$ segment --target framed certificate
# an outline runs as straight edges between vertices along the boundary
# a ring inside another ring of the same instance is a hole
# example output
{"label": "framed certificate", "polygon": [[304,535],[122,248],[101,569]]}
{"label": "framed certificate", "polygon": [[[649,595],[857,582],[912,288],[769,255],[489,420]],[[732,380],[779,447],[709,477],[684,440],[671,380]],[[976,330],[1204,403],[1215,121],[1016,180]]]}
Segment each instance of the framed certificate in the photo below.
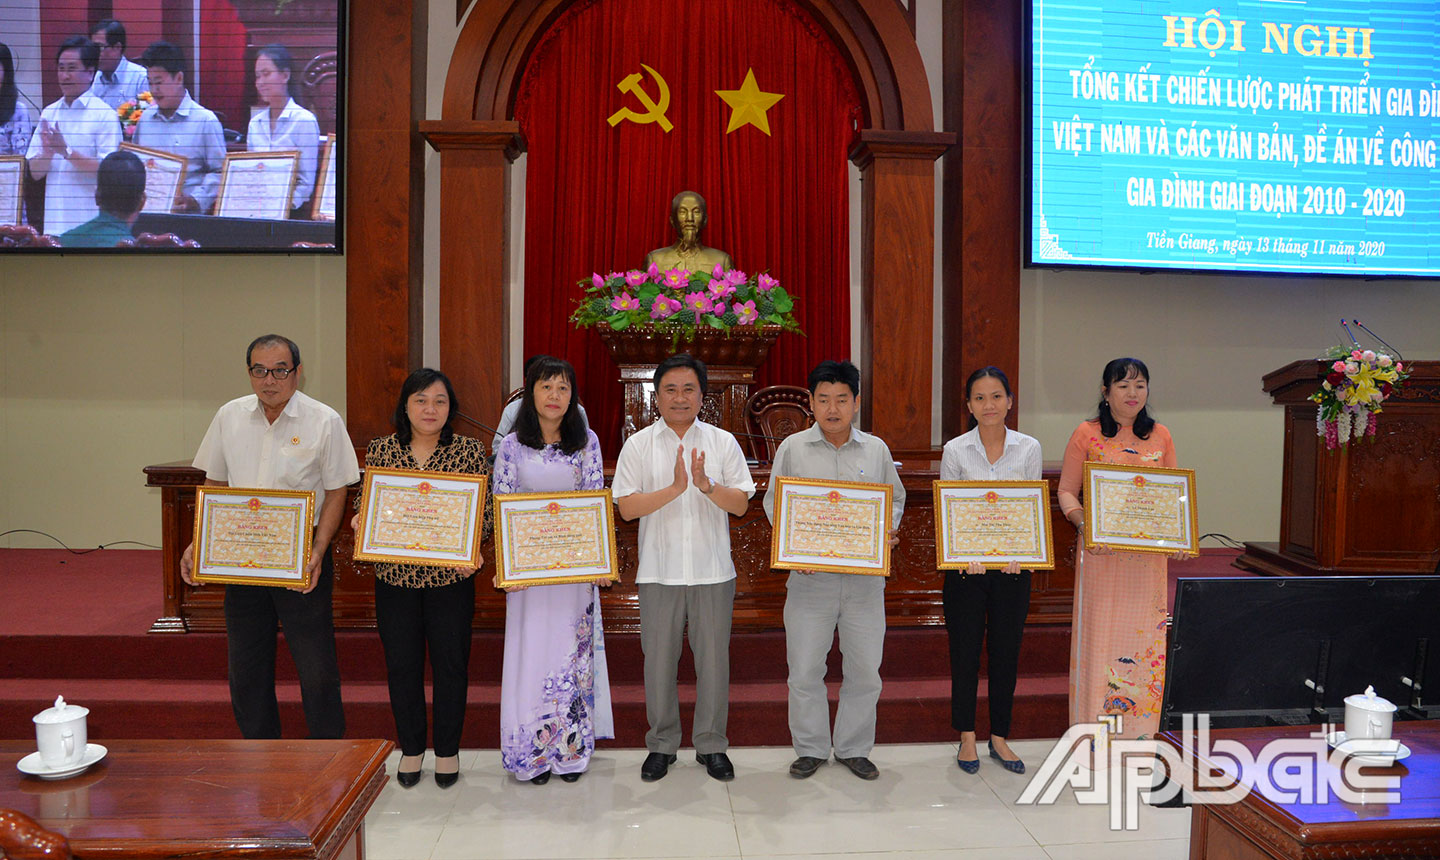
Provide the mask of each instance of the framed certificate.
{"label": "framed certificate", "polygon": [[25,160],[23,156],[0,156],[0,225],[20,225],[23,213],[23,184],[25,173]]}
{"label": "framed certificate", "polygon": [[619,580],[611,492],[606,489],[592,491],[504,494],[494,496],[497,582],[500,586],[523,584],[530,586]]}
{"label": "framed certificate", "polygon": [[314,190],[311,209],[311,220],[334,221],[336,216],[336,173],[335,154],[336,137],[334,133],[326,135],[322,145],[316,186]]}
{"label": "framed certificate", "polygon": [[188,163],[188,157],[123,142],[119,148],[137,154],[146,170],[146,200],[141,212],[158,213],[169,213],[174,210],[182,195]]}
{"label": "framed certificate", "polygon": [[942,569],[963,569],[971,562],[980,562],[988,568],[1001,568],[1014,561],[1031,570],[1054,569],[1053,535],[1051,530],[1049,488],[1045,481],[1007,481],[985,482],[963,481],[937,481],[933,483],[937,568]]}
{"label": "framed certificate", "polygon": [[289,217],[295,184],[298,176],[300,152],[293,150],[280,152],[252,152],[227,154],[224,165],[214,214],[218,216],[259,219],[283,220]]}
{"label": "framed certificate", "polygon": [[366,467],[353,557],[356,561],[410,563],[447,567],[479,568],[483,562],[480,553],[488,479],[485,475],[430,472]]}
{"label": "framed certificate", "polygon": [[1121,551],[1171,553],[1178,551],[1198,553],[1198,533],[1194,470],[1085,462],[1083,475],[1085,544],[1087,548],[1103,545]]}
{"label": "framed certificate", "polygon": [[813,480],[781,476],[775,478],[775,498],[770,567],[887,576],[890,569],[890,545],[888,535],[891,520],[893,487],[889,484]]}
{"label": "framed certificate", "polygon": [[194,540],[194,580],[207,582],[308,588],[310,581],[306,570],[312,544],[314,511],[314,492],[206,486],[197,488]]}

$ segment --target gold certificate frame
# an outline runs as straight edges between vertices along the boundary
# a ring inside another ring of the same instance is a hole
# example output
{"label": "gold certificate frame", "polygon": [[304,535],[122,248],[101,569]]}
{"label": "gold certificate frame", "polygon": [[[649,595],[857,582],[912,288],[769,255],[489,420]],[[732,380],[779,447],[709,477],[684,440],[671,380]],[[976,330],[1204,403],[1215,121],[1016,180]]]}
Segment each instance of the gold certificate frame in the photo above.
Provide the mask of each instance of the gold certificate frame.
{"label": "gold certificate frame", "polygon": [[358,561],[419,564],[443,567],[476,568],[482,566],[481,545],[488,480],[484,474],[446,473],[366,467],[353,558]]}
{"label": "gold certificate frame", "polygon": [[25,174],[25,158],[19,154],[11,156],[0,156],[0,225],[20,225],[23,213],[23,182]]}
{"label": "gold certificate frame", "polygon": [[894,488],[888,483],[826,481],[779,476],[774,478],[776,490],[770,564],[772,568],[883,576],[889,576],[891,550],[889,538]]}
{"label": "gold certificate frame", "polygon": [[208,486],[199,486],[197,492],[194,537],[194,581],[203,582],[306,588],[311,584],[307,566],[313,542],[314,492]]}
{"label": "gold certificate frame", "polygon": [[612,497],[609,489],[600,490],[545,493],[497,494],[494,499],[497,584],[501,587],[519,585],[534,586],[607,581],[614,582],[619,579]]}
{"label": "gold certificate frame", "polygon": [[288,220],[299,169],[300,153],[296,150],[285,151],[234,153],[227,154],[222,171],[221,182],[216,201],[215,216],[269,220]]}
{"label": "gold certificate frame", "polygon": [[1104,545],[1118,551],[1164,553],[1185,552],[1198,555],[1198,519],[1194,470],[1085,462],[1083,476],[1084,498],[1084,537],[1086,549]]}
{"label": "gold certificate frame", "polygon": [[137,154],[146,170],[146,199],[142,211],[156,213],[171,213],[180,202],[188,166],[188,157],[128,143],[122,143],[119,148]]}
{"label": "gold certificate frame", "polygon": [[336,217],[336,164],[335,157],[336,135],[332,133],[325,136],[321,153],[316,186],[312,193],[310,216],[313,221],[334,221]]}
{"label": "gold certificate frame", "polygon": [[965,569],[970,562],[981,562],[987,569],[1002,568],[1013,561],[1030,570],[1049,570],[1055,567],[1048,482],[1042,481],[934,481],[933,486],[937,569]]}

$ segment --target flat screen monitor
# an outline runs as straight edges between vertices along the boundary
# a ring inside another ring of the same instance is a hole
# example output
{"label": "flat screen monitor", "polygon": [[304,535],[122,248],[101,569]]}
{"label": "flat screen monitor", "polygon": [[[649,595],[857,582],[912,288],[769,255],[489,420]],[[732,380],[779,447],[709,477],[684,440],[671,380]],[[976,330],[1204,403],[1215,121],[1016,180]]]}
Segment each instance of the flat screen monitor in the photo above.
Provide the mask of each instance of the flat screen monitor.
{"label": "flat screen monitor", "polygon": [[340,0],[130,0],[0,0],[0,253],[340,253],[342,235],[344,170],[345,4]]}
{"label": "flat screen monitor", "polygon": [[1243,0],[1219,6],[1163,0],[1118,3],[1030,0],[1029,20],[1027,265],[1042,267],[1088,267],[1431,278],[1440,275],[1440,61],[1440,17],[1433,3],[1402,0]]}

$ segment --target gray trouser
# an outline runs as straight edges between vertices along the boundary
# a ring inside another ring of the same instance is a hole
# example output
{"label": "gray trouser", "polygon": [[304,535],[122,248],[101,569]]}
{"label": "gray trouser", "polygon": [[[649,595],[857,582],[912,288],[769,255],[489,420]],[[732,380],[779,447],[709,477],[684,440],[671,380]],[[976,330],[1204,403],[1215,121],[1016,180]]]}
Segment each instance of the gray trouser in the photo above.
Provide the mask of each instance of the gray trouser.
{"label": "gray trouser", "polygon": [[792,572],[788,578],[784,616],[789,674],[789,723],[795,755],[828,758],[832,749],[827,689],[824,680],[827,656],[838,627],[843,676],[833,734],[833,749],[837,758],[869,756],[875,742],[876,706],[882,687],[880,668],[886,624],[883,577],[847,574]]}
{"label": "gray trouser", "polygon": [[647,715],[650,727],[645,739],[648,751],[675,755],[680,746],[682,733],[677,684],[678,664],[688,619],[689,640],[697,677],[697,693],[691,740],[697,753],[711,754],[728,750],[727,727],[729,683],[729,645],[736,583],[735,579],[711,585],[678,586],[644,583],[638,585]]}

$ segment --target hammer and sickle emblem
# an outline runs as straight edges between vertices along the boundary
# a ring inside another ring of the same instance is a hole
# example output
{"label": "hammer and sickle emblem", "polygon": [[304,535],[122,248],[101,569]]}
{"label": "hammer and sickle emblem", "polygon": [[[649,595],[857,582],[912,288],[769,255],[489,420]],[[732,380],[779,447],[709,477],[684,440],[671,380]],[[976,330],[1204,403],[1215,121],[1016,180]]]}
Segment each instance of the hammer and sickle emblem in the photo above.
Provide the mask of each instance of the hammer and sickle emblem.
{"label": "hammer and sickle emblem", "polygon": [[650,95],[641,85],[642,77],[641,73],[631,73],[616,85],[621,92],[634,94],[639,101],[646,109],[646,113],[638,113],[626,107],[622,107],[608,118],[607,122],[612,127],[625,120],[641,124],[658,122],[666,134],[673,129],[673,125],[665,116],[670,100],[669,88],[663,78],[652,68],[642,63],[641,67],[649,74],[660,89],[658,99],[652,99]]}

